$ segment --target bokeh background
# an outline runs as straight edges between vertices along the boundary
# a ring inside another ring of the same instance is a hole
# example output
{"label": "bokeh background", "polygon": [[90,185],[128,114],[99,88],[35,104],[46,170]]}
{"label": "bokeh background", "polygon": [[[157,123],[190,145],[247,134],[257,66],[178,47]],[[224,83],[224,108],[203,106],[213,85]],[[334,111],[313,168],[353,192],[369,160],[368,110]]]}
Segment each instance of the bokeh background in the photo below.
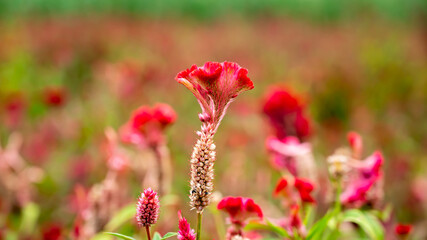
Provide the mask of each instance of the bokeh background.
{"label": "bokeh background", "polygon": [[[127,121],[132,111],[142,105],[151,105],[161,102],[171,105],[178,114],[177,122],[166,131],[173,165],[173,201],[192,219],[187,202],[189,170],[188,160],[200,125],[197,115],[199,106],[190,92],[174,80],[176,73],[194,64],[201,65],[207,61],[233,61],[248,69],[255,88],[241,95],[231,106],[216,136],[218,155],[216,166],[216,188],[224,195],[239,195],[256,198],[259,202],[271,200],[271,192],[279,175],[271,166],[264,142],[271,130],[262,112],[263,95],[271,85],[284,85],[304,98],[313,126],[311,141],[320,175],[327,173],[325,159],[337,148],[346,145],[346,133],[351,130],[359,132],[365,140],[365,156],[377,149],[383,151],[385,158],[385,202],[392,203],[395,220],[426,226],[427,200],[427,2],[420,0],[363,0],[357,1],[323,0],[255,1],[199,0],[163,1],[131,0],[114,1],[110,0],[75,1],[69,0],[0,0],[0,141],[4,147],[12,133],[20,133],[24,141],[20,152],[27,163],[44,169],[44,177],[35,186],[34,201],[41,211],[35,225],[41,229],[53,222],[58,223],[65,229],[72,229],[74,216],[68,205],[76,183],[89,188],[104,178],[107,171],[102,146],[105,141],[105,129],[110,126],[117,130]],[[18,209],[0,217],[2,232],[19,230],[20,213]],[[136,198],[141,190],[140,181],[129,172],[129,202]],[[122,232],[132,232],[133,227],[129,224],[121,228]],[[52,89],[61,91],[59,99],[51,96]],[[176,224],[172,223],[163,227],[172,231]],[[132,160],[143,162],[144,157]]]}

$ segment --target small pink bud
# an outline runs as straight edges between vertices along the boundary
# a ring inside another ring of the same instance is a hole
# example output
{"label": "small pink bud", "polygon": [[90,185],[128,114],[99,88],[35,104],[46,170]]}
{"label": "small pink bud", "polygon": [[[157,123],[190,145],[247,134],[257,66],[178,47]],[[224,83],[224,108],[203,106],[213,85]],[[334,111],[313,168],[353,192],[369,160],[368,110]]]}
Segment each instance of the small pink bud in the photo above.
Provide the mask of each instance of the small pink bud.
{"label": "small pink bud", "polygon": [[136,217],[138,224],[140,227],[144,227],[152,225],[156,223],[158,219],[159,208],[160,206],[158,197],[157,192],[154,191],[150,188],[146,189],[145,189],[138,200]]}

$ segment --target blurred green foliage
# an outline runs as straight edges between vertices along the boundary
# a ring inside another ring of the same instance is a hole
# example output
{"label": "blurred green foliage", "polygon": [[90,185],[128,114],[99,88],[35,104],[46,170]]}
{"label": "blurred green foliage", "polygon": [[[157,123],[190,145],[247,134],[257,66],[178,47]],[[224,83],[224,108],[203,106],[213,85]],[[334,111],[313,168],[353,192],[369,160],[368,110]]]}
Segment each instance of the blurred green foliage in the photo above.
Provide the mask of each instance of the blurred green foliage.
{"label": "blurred green foliage", "polygon": [[110,13],[159,18],[182,17],[186,18],[207,19],[221,18],[226,15],[236,15],[251,18],[261,16],[296,16],[310,19],[323,20],[336,20],[346,18],[358,18],[362,16],[373,15],[399,20],[410,20],[426,12],[427,5],[425,0],[408,0],[404,1],[394,0],[294,0],[212,0],[163,0],[159,1],[145,0],[36,0],[29,1],[24,0],[0,0],[0,15],[4,17],[17,16],[15,15],[26,16],[30,14],[52,15],[73,14],[83,15],[91,13]]}

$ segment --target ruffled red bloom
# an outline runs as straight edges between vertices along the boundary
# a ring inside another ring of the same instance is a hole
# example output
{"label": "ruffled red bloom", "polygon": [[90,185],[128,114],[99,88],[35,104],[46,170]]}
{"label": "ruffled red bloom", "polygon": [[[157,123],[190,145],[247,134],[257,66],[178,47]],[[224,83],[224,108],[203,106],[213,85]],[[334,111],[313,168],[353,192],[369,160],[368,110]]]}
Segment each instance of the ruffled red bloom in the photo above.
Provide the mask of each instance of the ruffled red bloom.
{"label": "ruffled red bloom", "polygon": [[253,84],[247,75],[247,69],[241,68],[237,63],[229,62],[217,63],[219,62],[206,62],[203,67],[198,67],[194,65],[190,68],[183,71],[177,74],[176,79],[177,81],[185,86],[194,94],[202,108],[203,112],[200,116],[201,121],[206,121],[211,123],[217,127],[223,117],[230,102],[242,92],[248,90],[253,89]]}
{"label": "ruffled red bloom", "polygon": [[276,196],[286,188],[288,184],[287,180],[284,178],[280,178],[276,185],[274,192],[274,196],[275,194]]}
{"label": "ruffled red bloom", "polygon": [[250,218],[257,217],[263,219],[263,214],[261,208],[252,200],[254,199],[239,197],[224,197],[218,204],[217,208],[224,211],[228,213],[230,218],[231,223],[241,226],[244,226],[247,219]]}
{"label": "ruffled red bloom", "polygon": [[263,108],[263,112],[269,118],[270,122],[275,130],[277,137],[281,139],[287,136],[295,136],[302,140],[311,134],[311,129],[309,119],[304,114],[304,106],[298,96],[291,94],[289,90],[282,87],[274,87],[268,91],[265,97],[265,102]]}
{"label": "ruffled red bloom", "polygon": [[316,202],[314,198],[311,196],[311,192],[314,190],[314,186],[313,185],[310,181],[305,179],[295,178],[295,182],[294,185],[295,187],[298,191],[300,195],[301,201],[304,202],[310,203],[314,203]]}
{"label": "ruffled red bloom", "polygon": [[66,94],[64,89],[59,87],[49,87],[51,88],[46,88],[44,91],[44,100],[45,104],[46,104],[53,107],[59,107],[64,105],[66,98]]}
{"label": "ruffled red bloom", "polygon": [[169,105],[165,104],[156,104],[152,109],[148,106],[142,106],[135,110],[132,114],[130,119],[128,123],[123,126],[120,131],[122,140],[125,142],[132,143],[141,146],[153,145],[157,144],[163,140],[163,131],[166,127],[175,122],[176,118],[176,113]]}
{"label": "ruffled red bloom", "polygon": [[410,233],[412,230],[412,225],[408,224],[400,224],[400,223],[396,225],[395,229],[395,233],[398,235],[406,235],[410,234]]}
{"label": "ruffled red bloom", "polygon": [[186,219],[187,218],[182,217],[181,212],[181,211],[178,212],[179,218],[179,229],[178,234],[177,236],[178,240],[195,240],[196,238],[196,234],[194,230],[192,229],[191,229],[190,225]]}

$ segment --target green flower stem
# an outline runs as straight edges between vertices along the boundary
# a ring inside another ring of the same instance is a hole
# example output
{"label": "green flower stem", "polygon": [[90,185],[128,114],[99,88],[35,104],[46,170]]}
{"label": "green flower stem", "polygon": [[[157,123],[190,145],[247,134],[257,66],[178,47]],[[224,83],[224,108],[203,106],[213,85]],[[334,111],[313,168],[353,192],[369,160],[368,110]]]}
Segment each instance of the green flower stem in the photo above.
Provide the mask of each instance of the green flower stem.
{"label": "green flower stem", "polygon": [[197,227],[197,233],[196,231],[197,235],[196,240],[200,240],[201,232],[201,226],[202,216],[202,212],[200,212],[199,214],[198,212]]}

